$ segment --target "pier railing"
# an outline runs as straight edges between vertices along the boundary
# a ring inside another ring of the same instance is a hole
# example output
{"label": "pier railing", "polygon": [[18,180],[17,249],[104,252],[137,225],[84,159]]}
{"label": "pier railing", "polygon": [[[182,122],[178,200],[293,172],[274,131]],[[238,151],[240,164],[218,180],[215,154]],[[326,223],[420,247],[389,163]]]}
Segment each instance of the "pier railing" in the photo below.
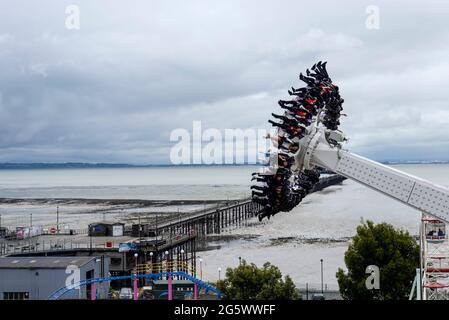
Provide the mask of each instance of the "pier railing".
{"label": "pier railing", "polygon": [[91,244],[88,239],[84,241],[80,241],[79,239],[56,239],[52,240],[42,239],[40,237],[37,237],[25,240],[15,240],[0,242],[0,256],[25,253],[70,250],[84,249],[113,248],[119,248],[119,242],[111,242],[111,244],[101,243],[96,242]]}
{"label": "pier railing", "polygon": [[[118,250],[121,243],[126,242],[122,238],[116,239],[113,237],[101,237],[101,239],[105,241],[100,242],[96,239],[91,241],[90,237],[83,239],[69,239],[65,238],[61,239],[43,239],[39,237],[36,237],[31,239],[16,241],[6,241],[0,242],[0,256],[46,252],[61,251],[74,251],[91,250],[95,251],[102,250]],[[192,233],[191,234],[179,235],[173,235],[169,238],[168,235],[163,235],[157,245],[159,249],[169,248],[197,236]]]}

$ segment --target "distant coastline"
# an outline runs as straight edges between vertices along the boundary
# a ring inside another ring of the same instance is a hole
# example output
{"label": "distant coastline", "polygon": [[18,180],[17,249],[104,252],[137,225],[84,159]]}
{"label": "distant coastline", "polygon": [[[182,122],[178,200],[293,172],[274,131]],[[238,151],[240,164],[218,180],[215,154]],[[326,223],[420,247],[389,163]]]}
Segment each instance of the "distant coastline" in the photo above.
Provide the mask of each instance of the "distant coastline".
{"label": "distant coastline", "polygon": [[96,168],[141,168],[164,167],[227,167],[248,166],[261,165],[257,163],[253,164],[209,164],[211,165],[203,164],[178,165],[166,164],[144,164],[140,165],[136,164],[116,163],[85,163],[69,162],[67,163],[0,163],[0,170],[9,169],[65,169]]}
{"label": "distant coastline", "polygon": [[[141,165],[137,164],[115,163],[94,163],[72,162],[68,162],[64,163],[0,163],[0,170],[29,169],[71,169],[94,168],[142,168],[165,167],[225,167],[248,166],[261,165],[261,163],[230,164],[197,164],[183,165],[161,164],[143,164]],[[380,161],[380,162],[387,165],[420,164],[449,164],[449,160],[434,160],[430,161],[426,160],[402,160],[394,161],[390,160]]]}
{"label": "distant coastline", "polygon": [[388,165],[392,165],[411,164],[449,164],[449,160],[431,160],[427,161],[421,160],[423,161],[417,160],[404,160],[402,161],[381,161],[381,163]]}

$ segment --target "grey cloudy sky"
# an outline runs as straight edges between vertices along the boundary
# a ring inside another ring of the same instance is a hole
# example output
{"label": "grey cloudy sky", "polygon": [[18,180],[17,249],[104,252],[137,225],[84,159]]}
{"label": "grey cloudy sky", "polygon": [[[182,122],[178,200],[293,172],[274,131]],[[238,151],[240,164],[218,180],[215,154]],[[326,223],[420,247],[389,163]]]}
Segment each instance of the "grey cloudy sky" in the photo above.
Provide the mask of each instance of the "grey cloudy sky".
{"label": "grey cloudy sky", "polygon": [[[98,1],[15,1],[0,2],[0,162],[60,162],[71,161],[96,162],[168,163],[170,150],[169,135],[174,128],[191,128],[193,120],[201,120],[204,128],[269,128],[267,121],[271,112],[278,110],[276,101],[285,97],[288,87],[299,85],[297,75],[318,60],[327,60],[330,75],[340,87],[348,117],[343,119],[341,127],[351,139],[348,148],[376,160],[415,159],[449,159],[449,3],[445,1],[302,1]],[[80,10],[80,30],[66,29],[66,5],[78,5]],[[377,5],[380,11],[380,30],[370,30],[365,26],[367,5]]]}

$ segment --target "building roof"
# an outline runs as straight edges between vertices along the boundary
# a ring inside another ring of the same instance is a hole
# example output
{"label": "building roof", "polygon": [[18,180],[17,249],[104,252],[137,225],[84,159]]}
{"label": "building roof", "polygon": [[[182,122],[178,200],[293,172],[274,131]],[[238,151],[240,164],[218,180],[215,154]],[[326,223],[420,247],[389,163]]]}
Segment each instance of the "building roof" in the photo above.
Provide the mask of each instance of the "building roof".
{"label": "building roof", "polygon": [[[172,282],[172,284],[174,284],[181,285],[179,284],[192,285],[193,283],[193,282],[189,280],[185,280],[173,279]],[[155,280],[152,282],[156,285],[163,285],[168,284],[168,280],[164,279],[160,280]]]}
{"label": "building roof", "polygon": [[113,221],[101,221],[99,222],[94,222],[89,224],[89,226],[100,225],[105,225],[109,226],[118,225],[122,225],[124,226],[125,224],[121,222]]}
{"label": "building roof", "polygon": [[80,267],[94,259],[97,259],[94,257],[79,257],[76,256],[72,257],[0,257],[0,269],[37,269],[35,268],[44,269],[55,269],[66,268],[70,265],[74,265]]}

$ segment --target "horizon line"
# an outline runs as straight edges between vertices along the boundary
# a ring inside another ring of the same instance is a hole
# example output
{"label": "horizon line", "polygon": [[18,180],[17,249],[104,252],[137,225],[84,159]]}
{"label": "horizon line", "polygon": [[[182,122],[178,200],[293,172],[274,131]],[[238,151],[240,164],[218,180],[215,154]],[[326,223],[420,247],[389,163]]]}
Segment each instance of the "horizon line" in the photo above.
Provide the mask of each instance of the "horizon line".
{"label": "horizon line", "polygon": [[[255,163],[243,163],[239,164],[237,163],[225,164],[227,163],[219,164],[172,164],[168,163],[146,164],[117,163],[101,162],[0,162],[0,169],[17,168],[15,169],[24,168],[38,168],[49,167],[71,168],[104,167],[102,168],[111,167],[182,167],[214,166],[247,166],[262,165],[264,164],[259,162]],[[449,160],[377,160],[384,164],[444,164],[449,163]]]}

